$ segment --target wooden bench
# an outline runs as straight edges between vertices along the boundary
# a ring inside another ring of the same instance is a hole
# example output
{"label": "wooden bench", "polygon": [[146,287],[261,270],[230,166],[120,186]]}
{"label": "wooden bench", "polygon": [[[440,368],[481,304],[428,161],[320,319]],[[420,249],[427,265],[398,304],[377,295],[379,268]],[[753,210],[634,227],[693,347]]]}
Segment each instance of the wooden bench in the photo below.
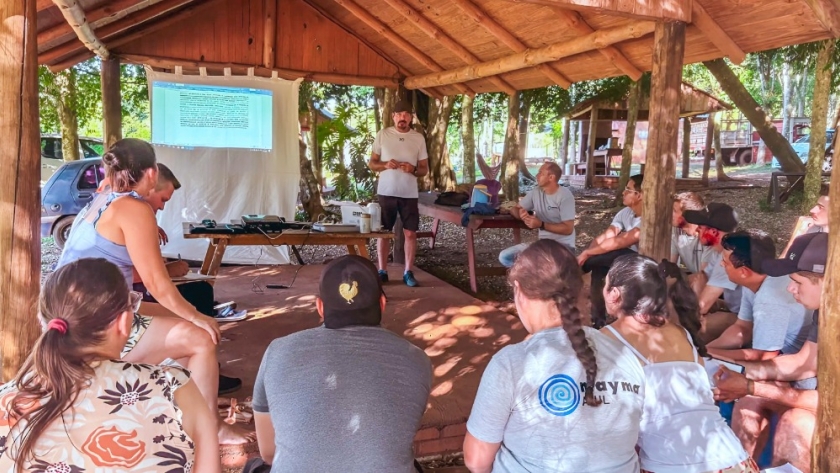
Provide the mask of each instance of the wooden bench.
{"label": "wooden bench", "polygon": [[[797,173],[773,172],[771,176],[770,186],[768,192],[767,203],[772,206],[773,210],[777,212],[781,210],[781,203],[787,200],[790,194],[805,178],[805,173]],[[780,184],[779,177],[786,177],[791,184],[783,188]],[[825,172],[821,173],[821,177],[831,177],[831,172]]]}

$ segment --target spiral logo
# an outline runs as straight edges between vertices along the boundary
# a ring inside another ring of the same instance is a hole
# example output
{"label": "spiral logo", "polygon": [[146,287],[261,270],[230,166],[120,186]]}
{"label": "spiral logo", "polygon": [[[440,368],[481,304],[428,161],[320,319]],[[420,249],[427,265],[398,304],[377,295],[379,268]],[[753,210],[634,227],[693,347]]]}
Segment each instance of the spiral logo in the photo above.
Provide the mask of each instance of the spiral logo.
{"label": "spiral logo", "polygon": [[567,375],[562,374],[552,376],[548,379],[540,386],[539,395],[540,405],[550,413],[556,416],[566,416],[574,412],[580,404],[581,400],[581,393],[578,385],[574,379]]}

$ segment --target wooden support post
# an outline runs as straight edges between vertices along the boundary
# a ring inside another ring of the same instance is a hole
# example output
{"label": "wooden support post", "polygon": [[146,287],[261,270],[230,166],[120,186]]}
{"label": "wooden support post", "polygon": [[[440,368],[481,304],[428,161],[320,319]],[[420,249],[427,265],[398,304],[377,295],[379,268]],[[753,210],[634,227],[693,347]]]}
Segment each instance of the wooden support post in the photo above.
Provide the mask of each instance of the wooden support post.
{"label": "wooden support post", "polygon": [[[837,342],[840,337],[840,270],[840,235],[836,230],[829,233],[829,249],[819,318],[818,363],[818,387],[819,401],[812,450],[812,472],[817,473],[832,473],[840,471],[840,438],[837,421],[840,411],[840,397],[837,393],[840,388],[840,346]],[[840,203],[840,171],[833,171],[828,198]],[[840,205],[830,205],[829,222],[840,222]],[[833,161],[840,159],[840,147],[835,147]],[[840,131],[840,127],[835,126],[836,131]]]}
{"label": "wooden support post", "polygon": [[585,188],[589,189],[593,187],[594,177],[596,166],[594,154],[596,145],[595,143],[597,132],[597,123],[598,111],[597,104],[593,104],[590,114],[589,129],[586,158],[585,184]]}
{"label": "wooden support post", "polygon": [[264,23],[263,60],[263,66],[271,70],[275,64],[276,32],[277,20],[277,4],[278,0],[264,0],[264,6],[265,16]]}
{"label": "wooden support post", "polygon": [[643,186],[643,203],[641,235],[639,246],[640,253],[651,257],[658,261],[670,256],[672,231],[671,220],[671,206],[661,204],[671,201],[675,188],[675,177],[680,106],[681,82],[685,43],[685,22],[661,22],[656,25],[654,36],[654,46],[652,64],[651,93],[645,174]]}
{"label": "wooden support post", "polygon": [[0,110],[0,141],[5,144],[0,149],[0,165],[4,171],[0,175],[0,360],[3,382],[10,380],[25,360],[40,332],[36,317],[40,282],[40,239],[39,235],[40,209],[39,186],[40,164],[37,55],[36,44],[36,0],[0,0],[0,22],[3,26],[3,32],[0,36]]}
{"label": "wooden support post", "polygon": [[683,126],[682,155],[682,166],[681,177],[684,179],[689,177],[690,163],[690,145],[691,125],[689,116],[682,118]]}
{"label": "wooden support post", "polygon": [[114,143],[122,138],[122,125],[121,114],[122,110],[121,101],[120,64],[119,58],[112,56],[108,59],[102,59],[100,68],[103,116],[103,133],[105,149],[109,149]]}
{"label": "wooden support post", "polygon": [[713,147],[713,143],[715,123],[715,112],[710,112],[708,116],[704,152],[704,159],[701,177],[704,186],[708,186],[708,179],[711,161],[714,148]]}

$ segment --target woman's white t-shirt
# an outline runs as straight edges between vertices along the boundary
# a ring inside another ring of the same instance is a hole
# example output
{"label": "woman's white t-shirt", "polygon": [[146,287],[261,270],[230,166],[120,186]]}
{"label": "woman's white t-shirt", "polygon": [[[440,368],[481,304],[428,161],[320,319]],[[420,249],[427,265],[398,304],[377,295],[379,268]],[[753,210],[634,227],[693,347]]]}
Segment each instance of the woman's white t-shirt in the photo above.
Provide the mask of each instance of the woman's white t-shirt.
{"label": "woman's white t-shirt", "polygon": [[643,369],[636,357],[625,347],[594,329],[584,326],[584,332],[595,353],[598,367],[594,393],[603,403],[596,407],[585,405],[582,386],[586,383],[585,369],[576,356],[566,332],[560,327],[540,331],[527,340],[504,348],[493,357],[484,372],[467,426],[471,435],[484,442],[502,444],[493,464],[493,473],[547,472],[638,473],[640,467],[635,448],[638,437],[644,400],[645,382]]}

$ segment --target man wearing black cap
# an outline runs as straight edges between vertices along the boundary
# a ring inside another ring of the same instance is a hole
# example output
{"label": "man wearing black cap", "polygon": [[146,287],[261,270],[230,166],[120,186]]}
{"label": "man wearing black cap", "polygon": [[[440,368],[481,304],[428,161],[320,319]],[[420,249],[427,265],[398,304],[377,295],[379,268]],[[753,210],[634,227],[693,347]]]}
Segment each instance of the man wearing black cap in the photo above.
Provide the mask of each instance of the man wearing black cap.
{"label": "man wearing black cap", "polygon": [[799,237],[794,240],[784,258],[764,262],[763,269],[768,275],[776,277],[790,275],[790,282],[787,289],[799,303],[808,309],[815,310],[813,322],[808,335],[808,339],[797,353],[778,356],[771,360],[758,362],[744,362],[745,376],[723,368],[715,375],[716,385],[715,395],[718,400],[729,401],[744,398],[744,402],[737,403],[732,425],[740,434],[745,444],[759,453],[764,445],[758,445],[762,424],[768,417],[769,412],[781,413],[773,441],[774,463],[781,464],[788,462],[802,471],[810,471],[811,438],[813,434],[818,397],[815,384],[811,389],[799,389],[796,385],[786,386],[779,382],[795,382],[815,377],[817,369],[818,310],[820,306],[828,246],[828,233],[811,233]]}
{"label": "man wearing black cap", "polygon": [[[708,342],[719,337],[724,330],[735,322],[740,307],[741,287],[729,279],[721,262],[723,254],[722,240],[728,234],[735,231],[738,225],[737,214],[731,206],[721,203],[711,203],[701,210],[688,210],[683,213],[683,218],[687,223],[697,225],[697,232],[701,244],[710,250],[704,254],[705,268],[691,278],[692,287],[697,294],[703,323],[703,338]],[[716,304],[722,295],[726,311],[715,311]]]}
{"label": "man wearing black cap", "polygon": [[272,472],[356,472],[369,471],[407,473],[414,472],[413,440],[425,409],[431,383],[431,363],[424,351],[379,325],[386,302],[375,266],[365,258],[348,254],[326,265],[322,273],[316,307],[323,320],[323,326],[299,332],[274,340],[265,352],[254,387],[253,406],[259,448],[262,459],[272,465]]}
{"label": "man wearing black cap", "polygon": [[[419,227],[418,193],[417,178],[428,174],[428,156],[424,136],[410,128],[413,116],[411,104],[400,100],[395,106],[393,114],[394,126],[380,130],[374,141],[371,158],[368,164],[372,171],[380,173],[377,192],[382,213],[383,228],[389,231],[393,228],[398,214],[402,222],[405,239],[405,269],[402,280],[409,286],[414,287],[418,284],[412,272],[416,251],[416,233]],[[387,261],[390,250],[390,239],[378,239],[378,250],[379,276],[383,282],[388,282]]]}

